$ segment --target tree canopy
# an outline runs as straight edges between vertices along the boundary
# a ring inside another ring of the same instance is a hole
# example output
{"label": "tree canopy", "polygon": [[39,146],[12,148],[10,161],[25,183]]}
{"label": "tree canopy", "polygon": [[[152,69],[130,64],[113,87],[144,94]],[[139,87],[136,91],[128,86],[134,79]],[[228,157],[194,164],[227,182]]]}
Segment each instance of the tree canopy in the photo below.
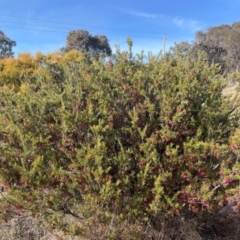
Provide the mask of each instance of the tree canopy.
{"label": "tree canopy", "polygon": [[61,48],[62,53],[63,52],[67,52],[74,49],[80,52],[84,52],[91,53],[91,55],[95,56],[99,56],[99,54],[105,54],[109,57],[112,53],[107,37],[104,35],[94,35],[96,36],[91,35],[88,31],[82,30],[73,30],[75,31],[70,31],[67,37],[67,43],[65,47]]}
{"label": "tree canopy", "polygon": [[[196,40],[200,42],[204,42],[208,45],[213,45],[214,42],[215,47],[216,47],[222,50],[226,53],[224,61],[225,61],[227,68],[228,72],[239,70],[240,54],[240,47],[239,43],[240,39],[240,22],[236,22],[231,25],[226,24],[222,24],[222,25],[209,28],[206,32],[200,31],[196,33]],[[220,61],[223,61],[223,58],[219,56]],[[209,42],[210,42],[210,44],[206,43]]]}
{"label": "tree canopy", "polygon": [[12,47],[15,46],[16,46],[16,42],[12,40],[6,36],[5,35],[3,32],[3,31],[0,30],[0,59],[1,59],[13,56],[14,53],[12,51]]}
{"label": "tree canopy", "polygon": [[240,65],[240,47],[239,43],[240,39],[240,22],[236,22],[231,25],[225,24],[218,26],[211,27],[205,31],[200,30],[196,32],[195,36],[195,40],[191,43],[184,41],[175,44],[175,47],[171,47],[167,55],[175,55],[184,56],[188,54],[195,59],[196,59],[199,52],[203,52],[206,54],[207,60],[211,65],[212,62],[217,63],[222,67],[222,71],[230,72],[239,71]]}
{"label": "tree canopy", "polygon": [[207,62],[208,61],[210,65],[212,62],[217,63],[221,66],[221,71],[227,70],[226,69],[226,60],[227,50],[223,47],[222,46],[217,44],[214,40],[205,38],[201,40],[200,41],[193,44],[190,50],[190,54],[193,58],[197,58],[198,53],[201,52],[205,52],[207,58]]}
{"label": "tree canopy", "polygon": [[183,57],[188,53],[192,45],[188,42],[187,41],[183,41],[179,43],[175,43],[175,45],[171,47],[170,46],[169,52],[167,54],[170,56],[175,56],[177,55]]}

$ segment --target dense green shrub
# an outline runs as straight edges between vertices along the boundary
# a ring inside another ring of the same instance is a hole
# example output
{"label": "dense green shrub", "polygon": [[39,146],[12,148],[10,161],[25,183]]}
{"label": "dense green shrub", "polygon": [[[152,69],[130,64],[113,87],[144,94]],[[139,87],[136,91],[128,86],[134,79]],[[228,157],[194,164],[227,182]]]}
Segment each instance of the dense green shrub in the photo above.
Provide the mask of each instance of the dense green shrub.
{"label": "dense green shrub", "polygon": [[[103,59],[95,60],[73,52],[53,59],[53,55],[38,55],[35,61],[41,65],[34,81],[27,81],[24,90],[18,93],[4,89],[0,91],[1,106],[0,125],[0,177],[4,192],[1,200],[1,217],[6,220],[27,209],[38,217],[46,218],[52,228],[60,228],[72,233],[78,234],[84,231],[97,214],[99,224],[108,224],[113,215],[120,219],[132,221],[140,219],[143,223],[156,218],[167,218],[177,215],[188,217],[200,216],[212,211],[231,194],[238,194],[235,183],[239,176],[240,167],[237,160],[239,144],[236,130],[238,125],[237,99],[222,98],[223,82],[219,73],[219,68],[215,65],[208,66],[203,56],[199,56],[198,60],[194,62],[187,58],[183,59],[172,58],[168,60],[151,56],[145,64],[140,55],[138,59],[129,59],[128,52],[118,53],[114,64],[106,64]],[[66,220],[68,215],[72,217],[73,221]]]}

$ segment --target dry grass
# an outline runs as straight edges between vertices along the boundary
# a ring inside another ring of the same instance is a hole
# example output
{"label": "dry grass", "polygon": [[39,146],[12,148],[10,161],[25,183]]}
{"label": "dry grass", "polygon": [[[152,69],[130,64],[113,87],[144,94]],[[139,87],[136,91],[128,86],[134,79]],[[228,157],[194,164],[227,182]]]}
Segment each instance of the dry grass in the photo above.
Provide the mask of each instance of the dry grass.
{"label": "dry grass", "polygon": [[240,238],[240,214],[232,213],[228,215],[215,215],[206,219],[203,223],[202,222],[198,228],[198,230],[201,235],[203,240],[239,240]]}
{"label": "dry grass", "polygon": [[198,232],[196,227],[196,223],[193,221],[187,221],[180,218],[174,218],[166,221],[162,221],[158,223],[157,228],[155,222],[155,227],[150,228],[148,231],[151,236],[152,234],[152,239],[155,240],[200,240],[202,239]]}
{"label": "dry grass", "polygon": [[[15,219],[7,223],[0,225],[0,240],[103,240],[107,239],[118,240],[240,240],[240,214],[235,213],[231,213],[227,215],[216,214],[207,218],[199,224],[197,224],[193,221],[187,221],[180,218],[174,218],[167,221],[155,222],[155,227],[151,226],[141,226],[137,224],[133,225],[128,223],[120,225],[117,221],[111,223],[111,226],[107,226],[100,228],[94,224],[90,226],[89,231],[85,237],[72,237],[64,235],[61,231],[55,231],[51,232],[45,228],[43,223],[26,215]],[[115,233],[115,237],[111,238],[109,237],[110,230]]]}
{"label": "dry grass", "polygon": [[31,217],[26,214],[25,214],[20,217],[15,218],[10,221],[7,223],[2,223],[0,226],[0,240],[14,240],[18,239],[25,240],[34,240],[41,239],[44,235],[48,234],[46,229],[40,221]]}
{"label": "dry grass", "polygon": [[223,96],[231,96],[229,95],[236,96],[234,95],[239,93],[238,92],[237,90],[239,86],[239,83],[229,83],[225,89],[224,88],[222,92]]}

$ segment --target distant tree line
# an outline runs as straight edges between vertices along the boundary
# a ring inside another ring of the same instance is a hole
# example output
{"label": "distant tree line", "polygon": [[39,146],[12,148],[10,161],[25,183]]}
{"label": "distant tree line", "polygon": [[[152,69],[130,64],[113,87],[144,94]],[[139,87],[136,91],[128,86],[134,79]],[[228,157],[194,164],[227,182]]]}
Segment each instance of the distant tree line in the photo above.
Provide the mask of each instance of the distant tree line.
{"label": "distant tree line", "polygon": [[[175,55],[183,56],[189,53],[192,58],[197,58],[198,52],[205,52],[207,60],[211,65],[212,62],[220,64],[222,72],[235,72],[240,70],[240,21],[233,23],[232,25],[224,24],[219,26],[211,27],[205,31],[197,31],[195,35],[195,40],[191,43],[184,41],[175,44],[175,46],[170,48],[169,52],[166,53],[166,56]],[[73,30],[68,33],[66,40],[66,45],[60,49],[60,53],[65,53],[74,49],[79,52],[83,52],[95,57],[99,57],[100,55],[109,56],[113,54],[107,38],[105,35],[91,35],[87,30]],[[2,31],[0,31],[0,59],[13,56],[12,47],[16,46],[16,42],[6,37]]]}
{"label": "distant tree line", "polygon": [[[82,30],[73,30],[75,31],[70,31],[67,37],[67,39],[66,46],[62,47],[60,50],[61,53],[65,53],[70,51],[74,49],[78,51],[78,52],[82,52],[87,53],[95,57],[99,57],[101,54],[105,56],[110,56],[112,53],[112,51],[107,38],[105,35],[94,35],[96,36],[91,35],[88,31]],[[0,59],[11,57],[13,57],[14,54],[12,50],[13,47],[16,46],[16,42],[9,39],[1,30],[0,33]]]}
{"label": "distant tree line", "polygon": [[182,56],[189,53],[192,57],[196,57],[197,54],[202,51],[206,53],[206,56],[209,63],[218,63],[222,67],[222,71],[229,72],[239,71],[240,69],[240,21],[233,23],[232,25],[224,24],[219,26],[211,27],[205,31],[197,31],[195,35],[195,40],[191,43],[184,41],[175,44],[175,47],[171,47],[167,55],[173,55],[177,54],[180,56]]}

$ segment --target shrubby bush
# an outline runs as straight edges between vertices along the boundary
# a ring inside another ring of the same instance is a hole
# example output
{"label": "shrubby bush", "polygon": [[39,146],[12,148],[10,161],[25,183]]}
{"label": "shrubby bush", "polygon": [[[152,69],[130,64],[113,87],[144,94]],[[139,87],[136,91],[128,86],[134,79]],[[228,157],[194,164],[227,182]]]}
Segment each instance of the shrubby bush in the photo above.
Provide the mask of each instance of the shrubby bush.
{"label": "shrubby bush", "polygon": [[2,87],[4,86],[10,89],[15,91],[19,91],[19,88],[21,85],[26,79],[33,78],[34,72],[37,70],[38,66],[35,60],[30,54],[26,53],[18,54],[18,58],[12,58],[14,57],[2,59],[0,61],[0,86]]}
{"label": "shrubby bush", "polygon": [[[34,57],[28,53],[23,53],[19,54],[17,58],[10,58],[0,59],[0,86],[18,92],[22,92],[28,83],[34,83],[40,80],[49,81],[53,81],[57,82],[64,79],[64,73],[62,67],[64,65],[71,65],[77,67],[81,60],[84,61],[82,56],[78,54],[74,51],[72,51],[67,54],[53,53],[46,55],[44,55],[38,51]],[[88,62],[89,57],[83,58]]]}
{"label": "shrubby bush", "polygon": [[84,234],[90,225],[97,222],[99,227],[110,224],[113,218],[123,222],[138,221],[143,224],[177,216],[188,218],[198,218],[212,212],[230,196],[240,194],[236,184],[239,179],[240,167],[238,159],[239,143],[239,117],[237,99],[222,98],[222,91],[224,84],[217,65],[207,65],[204,56],[200,55],[197,60],[172,58],[166,59],[159,57],[150,56],[147,62],[143,62],[141,54],[137,59],[129,58],[128,52],[118,52],[114,64],[99,60],[72,51],[63,55],[54,54],[46,55],[39,54],[32,58],[37,70],[32,77],[24,79],[24,88],[17,92],[6,89],[0,91],[1,106],[0,125],[0,178],[3,191],[1,201],[1,218],[7,220],[26,210],[31,212],[33,216],[45,219],[51,228],[59,228],[71,234]]}

